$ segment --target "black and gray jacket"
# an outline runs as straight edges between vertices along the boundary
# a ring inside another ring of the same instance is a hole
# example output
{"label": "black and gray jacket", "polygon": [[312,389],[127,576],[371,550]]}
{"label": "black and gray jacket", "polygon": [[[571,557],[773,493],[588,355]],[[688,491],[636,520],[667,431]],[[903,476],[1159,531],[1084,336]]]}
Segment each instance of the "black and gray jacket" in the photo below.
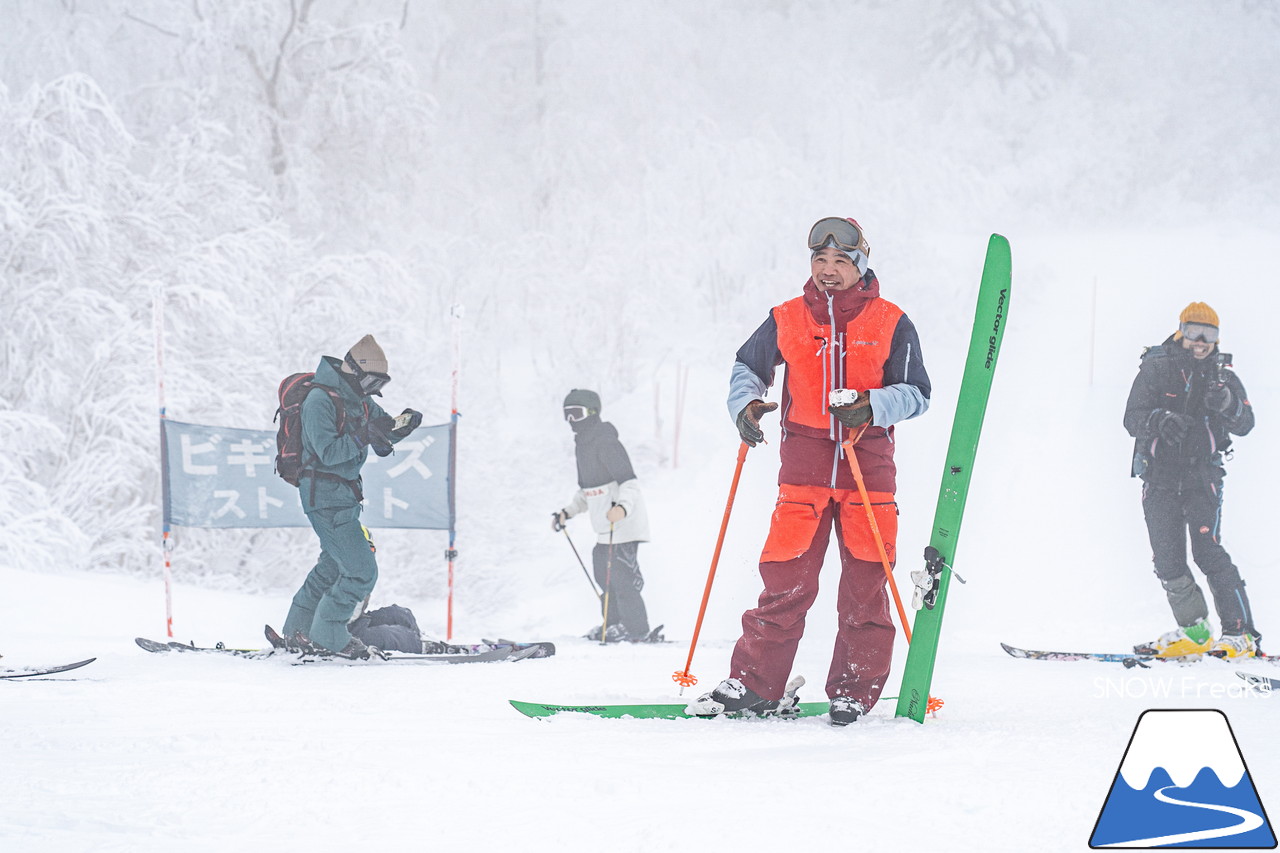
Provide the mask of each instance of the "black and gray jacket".
{"label": "black and gray jacket", "polygon": [[[1176,483],[1191,469],[1204,465],[1221,467],[1224,453],[1231,447],[1231,435],[1247,435],[1255,425],[1254,414],[1242,382],[1229,367],[1230,359],[1215,348],[1207,358],[1198,360],[1171,335],[1161,345],[1148,348],[1144,353],[1126,405],[1124,425],[1135,441],[1132,475],[1154,483]],[[1193,418],[1193,424],[1182,442],[1172,444],[1159,436],[1159,424],[1166,412],[1176,412]],[[1205,393],[1221,381],[1231,390],[1231,403],[1224,413],[1208,412],[1204,403]]]}
{"label": "black and gray jacket", "polygon": [[[618,437],[618,432],[612,424],[601,421],[598,415],[592,415],[583,421],[573,424],[579,488],[564,509],[571,518],[587,510],[600,543],[614,542],[649,541],[649,527],[645,503],[629,457]],[[615,503],[623,507],[627,515],[614,526],[610,540],[610,524],[604,516]]]}

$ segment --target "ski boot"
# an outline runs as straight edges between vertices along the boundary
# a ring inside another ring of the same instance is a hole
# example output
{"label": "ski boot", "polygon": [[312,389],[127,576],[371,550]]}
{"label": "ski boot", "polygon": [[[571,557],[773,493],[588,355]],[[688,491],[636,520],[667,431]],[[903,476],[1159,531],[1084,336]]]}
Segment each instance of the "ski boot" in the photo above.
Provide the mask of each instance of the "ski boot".
{"label": "ski boot", "polygon": [[363,641],[353,635],[348,643],[339,651],[333,654],[337,656],[353,660],[366,660],[376,656],[381,656],[379,650],[375,647],[367,646]]}
{"label": "ski boot", "polygon": [[[626,630],[620,623],[616,623],[609,626],[606,631],[604,641],[606,643],[619,643],[629,638]],[[596,625],[582,636],[586,639],[598,642],[601,642],[601,625]]]}
{"label": "ski boot", "polygon": [[1212,656],[1224,659],[1237,659],[1252,658],[1258,656],[1258,649],[1254,638],[1251,634],[1229,635],[1223,634],[1208,652]]}
{"label": "ski boot", "polygon": [[797,676],[787,684],[781,700],[769,700],[762,697],[736,678],[727,678],[709,693],[703,695],[686,707],[685,713],[695,716],[785,716],[794,712],[799,703],[796,693],[805,683],[803,676]]}
{"label": "ski boot", "polygon": [[1162,658],[1176,658],[1198,655],[1209,651],[1212,645],[1212,633],[1207,621],[1203,619],[1192,625],[1178,628],[1162,635],[1151,643],[1135,645],[1134,652],[1141,655],[1150,655]]}
{"label": "ski boot", "polygon": [[866,711],[862,704],[848,697],[838,696],[830,700],[829,713],[829,721],[831,726],[842,727],[848,725],[856,721],[861,717],[865,715]]}

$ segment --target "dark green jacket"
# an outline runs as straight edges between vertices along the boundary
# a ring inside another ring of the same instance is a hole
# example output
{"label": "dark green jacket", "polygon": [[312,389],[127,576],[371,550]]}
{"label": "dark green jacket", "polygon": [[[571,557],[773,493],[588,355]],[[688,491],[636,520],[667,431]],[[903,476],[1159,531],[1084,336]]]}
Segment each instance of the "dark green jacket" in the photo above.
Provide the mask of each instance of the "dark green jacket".
{"label": "dark green jacket", "polygon": [[330,387],[338,392],[345,414],[342,433],[338,432],[337,408],[330,394],[319,388],[313,389],[304,400],[301,410],[303,452],[307,469],[321,472],[319,478],[303,474],[299,487],[304,512],[322,508],[342,508],[356,506],[359,501],[352,483],[359,483],[361,469],[368,455],[368,447],[357,440],[356,435],[362,434],[369,419],[387,414],[372,398],[360,396],[339,371],[342,362],[337,358],[324,356],[315,372],[314,384]]}

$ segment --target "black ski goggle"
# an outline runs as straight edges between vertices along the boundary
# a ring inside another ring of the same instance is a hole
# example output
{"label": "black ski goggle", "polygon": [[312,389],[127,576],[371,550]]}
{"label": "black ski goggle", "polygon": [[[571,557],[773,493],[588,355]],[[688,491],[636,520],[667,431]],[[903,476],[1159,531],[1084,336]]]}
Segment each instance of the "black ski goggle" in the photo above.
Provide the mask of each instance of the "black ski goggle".
{"label": "black ski goggle", "polygon": [[1185,322],[1180,325],[1180,331],[1184,339],[1194,342],[1215,343],[1219,340],[1219,328],[1208,324]]}
{"label": "black ski goggle", "polygon": [[391,380],[388,374],[372,372],[366,372],[358,378],[359,385],[363,393],[367,395],[380,395],[380,391]]}
{"label": "black ski goggle", "polygon": [[564,406],[564,416],[567,421],[572,422],[576,422],[584,420],[592,413],[588,407],[579,405]]}
{"label": "black ski goggle", "polygon": [[828,217],[818,220],[811,229],[807,244],[811,251],[817,251],[825,247],[830,243],[840,250],[847,253],[860,252],[865,256],[869,253],[869,246],[859,228],[844,218]]}
{"label": "black ski goggle", "polygon": [[391,379],[390,374],[372,371],[367,371],[361,368],[354,358],[348,353],[344,360],[354,372],[357,384],[361,392],[365,395],[380,395],[381,390]]}

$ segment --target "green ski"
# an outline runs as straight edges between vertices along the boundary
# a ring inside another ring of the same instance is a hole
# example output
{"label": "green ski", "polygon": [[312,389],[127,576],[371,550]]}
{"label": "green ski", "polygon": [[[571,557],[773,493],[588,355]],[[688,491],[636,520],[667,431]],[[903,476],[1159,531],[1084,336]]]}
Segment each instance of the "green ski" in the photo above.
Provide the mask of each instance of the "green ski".
{"label": "green ski", "polygon": [[982,276],[975,319],[954,418],[930,544],[925,552],[926,568],[911,574],[918,590],[913,605],[918,608],[895,715],[924,722],[955,551],[987,403],[1007,319],[1011,285],[1011,259],[1009,243],[1005,237],[994,233],[990,238]]}
{"label": "green ski", "polygon": [[[717,717],[702,717],[685,713],[686,704],[578,705],[555,705],[508,700],[518,712],[530,717],[547,717],[560,713],[580,713],[609,718],[660,719],[713,719]],[[763,715],[739,714],[723,714],[719,716],[743,719],[785,719],[798,717],[817,716],[827,713],[828,702],[805,702],[783,714]]]}

